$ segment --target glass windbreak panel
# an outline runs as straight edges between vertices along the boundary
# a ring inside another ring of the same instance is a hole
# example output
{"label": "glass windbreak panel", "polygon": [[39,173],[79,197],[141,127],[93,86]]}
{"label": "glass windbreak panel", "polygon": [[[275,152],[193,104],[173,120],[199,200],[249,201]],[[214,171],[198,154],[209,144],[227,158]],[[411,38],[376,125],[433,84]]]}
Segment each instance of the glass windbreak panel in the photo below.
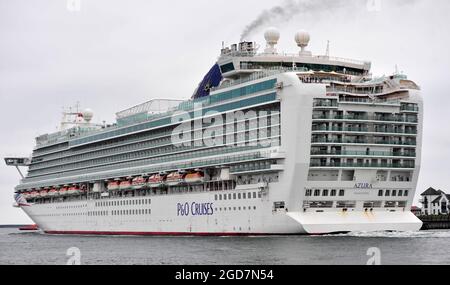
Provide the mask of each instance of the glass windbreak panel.
{"label": "glass windbreak panel", "polygon": [[228,63],[221,66],[220,67],[222,73],[225,73],[235,70],[234,65],[232,62],[230,63]]}
{"label": "glass windbreak panel", "polygon": [[[194,104],[201,104],[204,106],[234,98],[272,89],[275,87],[276,79],[273,79],[233,90],[190,101],[187,101],[180,104],[177,110],[160,115],[163,116],[168,116],[176,111],[185,111],[194,109]],[[134,126],[112,131],[89,136],[84,138],[76,139],[69,142],[71,147],[86,143],[121,135],[169,124],[170,124],[173,119],[169,117],[163,119],[152,121]],[[223,109],[223,110],[239,108],[242,104],[244,107],[246,102],[239,101],[234,103],[231,107],[230,104],[216,107],[215,109]],[[259,99],[251,98],[254,102],[259,103],[257,100],[264,101],[263,95],[259,97]],[[203,107],[203,114],[211,110]],[[193,112],[189,113],[192,117]]]}

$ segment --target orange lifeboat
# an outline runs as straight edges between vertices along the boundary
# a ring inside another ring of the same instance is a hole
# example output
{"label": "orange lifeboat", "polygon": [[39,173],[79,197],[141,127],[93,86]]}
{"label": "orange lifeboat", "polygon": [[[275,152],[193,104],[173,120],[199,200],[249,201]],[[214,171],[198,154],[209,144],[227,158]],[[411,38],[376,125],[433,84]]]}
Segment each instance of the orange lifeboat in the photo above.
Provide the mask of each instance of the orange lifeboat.
{"label": "orange lifeboat", "polygon": [[193,173],[187,174],[185,178],[185,182],[188,183],[192,184],[193,183],[203,183],[204,181],[204,174],[201,172],[195,172]]}
{"label": "orange lifeboat", "polygon": [[40,191],[39,192],[39,196],[42,197],[47,197],[48,195],[48,190],[42,190]]}
{"label": "orange lifeboat", "polygon": [[141,176],[137,177],[132,180],[132,188],[138,190],[136,189],[141,189],[146,186],[147,179]]}
{"label": "orange lifeboat", "polygon": [[169,174],[168,173],[166,180],[166,184],[169,186],[175,186],[183,183],[184,181],[184,177],[185,175],[179,172],[173,172]]}
{"label": "orange lifeboat", "polygon": [[69,187],[65,186],[63,187],[59,190],[59,194],[62,195],[67,195],[68,193],[68,188]]}
{"label": "orange lifeboat", "polygon": [[110,191],[117,190],[119,189],[120,181],[121,180],[116,180],[108,182],[107,187],[108,190]]}
{"label": "orange lifeboat", "polygon": [[57,189],[56,188],[52,188],[48,193],[48,197],[49,196],[53,197],[58,195],[59,194]]}
{"label": "orange lifeboat", "polygon": [[132,188],[131,184],[131,180],[129,179],[127,179],[125,180],[121,182],[120,181],[119,188],[121,190],[130,190]]}
{"label": "orange lifeboat", "polygon": [[160,174],[155,174],[149,177],[147,185],[151,188],[156,188],[161,186],[164,182],[164,176]]}
{"label": "orange lifeboat", "polygon": [[67,189],[67,194],[71,195],[75,195],[80,194],[80,190],[78,186],[72,186]]}
{"label": "orange lifeboat", "polygon": [[30,193],[30,197],[32,198],[36,198],[39,197],[39,192],[35,190],[34,190]]}

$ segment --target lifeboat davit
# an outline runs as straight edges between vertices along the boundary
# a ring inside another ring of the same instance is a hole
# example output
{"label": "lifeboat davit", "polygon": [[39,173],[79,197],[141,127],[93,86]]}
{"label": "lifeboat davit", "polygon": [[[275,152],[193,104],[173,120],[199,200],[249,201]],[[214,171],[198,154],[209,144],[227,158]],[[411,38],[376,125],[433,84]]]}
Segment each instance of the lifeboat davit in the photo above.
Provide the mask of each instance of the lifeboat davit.
{"label": "lifeboat davit", "polygon": [[129,179],[125,180],[121,182],[120,181],[119,188],[121,190],[128,190],[132,189],[131,181],[132,180]]}
{"label": "lifeboat davit", "polygon": [[164,176],[160,174],[155,174],[149,177],[147,185],[151,188],[156,188],[161,186],[164,182]]}
{"label": "lifeboat davit", "polygon": [[173,172],[169,174],[168,173],[166,180],[166,184],[169,186],[174,186],[179,185],[185,182],[184,179],[184,177],[185,175],[179,172]]}
{"label": "lifeboat davit", "polygon": [[117,190],[119,189],[120,181],[118,180],[114,180],[116,181],[112,181],[108,182],[107,187],[107,189],[110,191]]}
{"label": "lifeboat davit", "polygon": [[146,186],[146,178],[145,178],[141,176],[134,178],[132,181],[132,188],[138,190],[136,189],[141,189]]}
{"label": "lifeboat davit", "polygon": [[191,183],[189,184],[196,183],[203,183],[204,181],[204,174],[201,172],[194,172],[196,173],[191,173],[186,175],[185,180],[186,183]]}

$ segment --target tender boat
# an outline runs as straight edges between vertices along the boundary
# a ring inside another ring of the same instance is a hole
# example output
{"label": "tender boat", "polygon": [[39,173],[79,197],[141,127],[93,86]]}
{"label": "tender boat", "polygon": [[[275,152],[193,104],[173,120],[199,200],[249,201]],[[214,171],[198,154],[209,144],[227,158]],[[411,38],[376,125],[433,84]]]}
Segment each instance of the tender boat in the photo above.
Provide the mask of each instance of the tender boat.
{"label": "tender boat", "polygon": [[122,190],[128,190],[132,189],[131,180],[132,179],[127,179],[125,180],[121,182],[120,181],[119,189]]}
{"label": "tender boat", "polygon": [[107,187],[107,188],[109,191],[118,190],[120,185],[120,180],[116,180],[108,182]]}
{"label": "tender boat", "polygon": [[164,175],[160,174],[154,174],[153,176],[152,174],[148,180],[148,181],[147,185],[151,188],[156,188],[162,186],[164,182]]}
{"label": "tender boat", "polygon": [[53,197],[59,195],[59,193],[57,189],[56,188],[52,188],[48,193],[48,196]]}
{"label": "tender boat", "polygon": [[184,178],[185,176],[185,174],[178,172],[173,172],[169,174],[168,173],[166,180],[166,184],[169,186],[174,186],[179,185],[185,182]]}
{"label": "tender boat", "polygon": [[135,177],[132,181],[132,188],[136,190],[141,189],[146,186],[147,179],[142,176],[138,176],[140,177]]}
{"label": "tender boat", "polygon": [[78,186],[72,186],[68,188],[67,193],[67,194],[71,195],[75,195],[80,194],[80,190]]}
{"label": "tender boat", "polygon": [[66,186],[62,187],[59,191],[59,195],[63,196],[68,194],[68,186]]}
{"label": "tender boat", "polygon": [[190,184],[197,183],[203,183],[204,181],[204,174],[201,172],[193,172],[195,173],[190,173],[186,175],[185,180],[185,182]]}

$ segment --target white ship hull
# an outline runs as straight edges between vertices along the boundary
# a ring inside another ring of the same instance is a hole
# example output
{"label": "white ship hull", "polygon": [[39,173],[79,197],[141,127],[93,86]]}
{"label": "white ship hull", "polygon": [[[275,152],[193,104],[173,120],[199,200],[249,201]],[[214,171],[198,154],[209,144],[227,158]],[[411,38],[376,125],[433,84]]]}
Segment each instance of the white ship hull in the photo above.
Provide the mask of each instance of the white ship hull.
{"label": "white ship hull", "polygon": [[[45,233],[54,234],[111,235],[262,235],[311,234],[321,234],[357,231],[418,231],[423,224],[411,212],[399,210],[395,212],[378,211],[367,214],[362,208],[346,214],[341,212],[315,213],[290,212],[285,210],[273,211],[271,201],[266,198],[261,198],[221,202],[214,200],[214,196],[222,192],[183,195],[174,195],[158,197],[144,197],[121,199],[109,199],[101,200],[104,206],[100,206],[98,201],[80,201],[76,202],[32,205],[22,208]],[[212,213],[203,215],[192,215],[192,203],[212,203]],[[143,201],[151,199],[150,204],[123,206],[108,206],[111,201]],[[177,207],[187,203],[190,210],[184,217]],[[134,214],[118,215],[110,215],[114,211],[125,211]]]}

